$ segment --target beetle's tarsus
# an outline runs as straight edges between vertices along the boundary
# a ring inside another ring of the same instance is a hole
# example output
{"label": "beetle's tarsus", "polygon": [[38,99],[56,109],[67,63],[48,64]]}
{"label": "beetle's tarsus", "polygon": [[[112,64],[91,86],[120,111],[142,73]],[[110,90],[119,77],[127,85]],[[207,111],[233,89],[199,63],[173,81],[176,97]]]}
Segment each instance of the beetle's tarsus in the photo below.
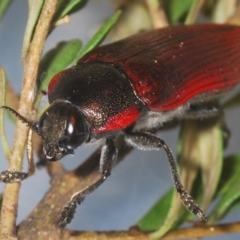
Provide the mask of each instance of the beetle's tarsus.
{"label": "beetle's tarsus", "polygon": [[0,181],[4,182],[5,183],[21,182],[22,181],[28,177],[29,175],[29,174],[24,172],[16,171],[4,170],[6,171],[1,172],[0,175]]}
{"label": "beetle's tarsus", "polygon": [[58,224],[59,228],[63,228],[68,224],[70,223],[73,218],[76,211],[77,205],[78,204],[80,205],[90,193],[91,193],[97,188],[105,181],[107,177],[104,175],[103,175],[100,180],[99,180],[83,190],[83,191],[76,192],[71,198],[71,199],[64,207],[61,213]]}
{"label": "beetle's tarsus", "polygon": [[178,192],[181,200],[183,204],[186,208],[187,210],[193,214],[198,216],[201,220],[202,222],[206,222],[207,220],[207,218],[204,211],[201,208],[194,200],[183,188],[181,192]]}
{"label": "beetle's tarsus", "polygon": [[59,228],[65,228],[65,226],[69,223],[70,223],[73,218],[76,211],[77,206],[77,202],[76,199],[72,199],[69,203],[66,204],[68,205],[66,205],[61,213],[61,214],[58,224]]}

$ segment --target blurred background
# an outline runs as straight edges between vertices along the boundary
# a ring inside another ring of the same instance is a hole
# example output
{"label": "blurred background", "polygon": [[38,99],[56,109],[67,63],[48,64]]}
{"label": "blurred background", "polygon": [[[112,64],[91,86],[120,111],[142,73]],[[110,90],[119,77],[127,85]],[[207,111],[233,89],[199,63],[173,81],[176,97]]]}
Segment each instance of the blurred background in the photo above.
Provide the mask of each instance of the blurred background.
{"label": "blurred background", "polygon": [[[85,200],[77,209],[77,213],[74,219],[68,228],[82,230],[122,230],[127,229],[138,221],[160,197],[164,193],[172,186],[172,181],[167,160],[164,152],[145,152],[138,150],[134,150],[114,169],[112,174],[107,181]],[[16,92],[20,93],[23,70],[21,62],[21,57],[22,41],[28,14],[28,8],[27,1],[15,0],[5,14],[0,26],[0,65],[5,69],[8,79]],[[71,23],[62,25],[56,28],[47,40],[44,52],[56,46],[57,42],[76,38],[82,40],[85,44],[97,29],[114,13],[117,1],[103,0],[93,0],[88,2],[87,6],[83,10],[76,14],[71,15]],[[50,178],[44,169],[37,169],[34,176],[22,182],[21,193],[19,202],[18,223],[22,221],[32,210],[41,199],[49,187],[49,182]],[[240,116],[239,112],[235,109],[226,112],[227,124],[232,134],[225,154],[239,153],[240,132],[239,128]],[[74,156],[66,157],[61,161],[68,170],[73,169],[86,159],[94,150],[98,146],[84,145],[77,149]],[[162,131],[157,134],[168,144],[175,153],[180,128],[176,127],[172,129]],[[6,131],[10,146],[13,140],[15,126],[10,121],[6,121]],[[227,216],[222,222],[240,221],[240,210],[237,211]],[[0,171],[7,169],[7,163],[1,147],[0,152]],[[239,239],[240,234],[227,235],[227,239]],[[205,238],[208,239],[226,239],[226,236],[218,236],[214,238]],[[4,188],[4,184],[0,183],[0,191],[2,192]],[[47,103],[47,96],[42,100]],[[26,169],[26,159],[25,161],[24,169]],[[112,40],[108,38],[108,42]]]}

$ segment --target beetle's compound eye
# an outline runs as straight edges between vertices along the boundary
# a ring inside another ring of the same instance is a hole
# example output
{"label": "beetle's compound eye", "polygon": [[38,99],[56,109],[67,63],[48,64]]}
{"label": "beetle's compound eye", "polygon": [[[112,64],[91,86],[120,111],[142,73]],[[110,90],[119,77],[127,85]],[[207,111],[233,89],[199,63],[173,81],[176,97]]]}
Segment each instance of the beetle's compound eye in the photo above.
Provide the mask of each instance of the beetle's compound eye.
{"label": "beetle's compound eye", "polygon": [[60,148],[62,146],[69,149],[74,149],[76,148],[83,143],[86,138],[87,133],[86,124],[84,124],[84,120],[81,114],[74,109],[69,109],[67,114],[66,116],[65,131],[64,135],[58,140]]}

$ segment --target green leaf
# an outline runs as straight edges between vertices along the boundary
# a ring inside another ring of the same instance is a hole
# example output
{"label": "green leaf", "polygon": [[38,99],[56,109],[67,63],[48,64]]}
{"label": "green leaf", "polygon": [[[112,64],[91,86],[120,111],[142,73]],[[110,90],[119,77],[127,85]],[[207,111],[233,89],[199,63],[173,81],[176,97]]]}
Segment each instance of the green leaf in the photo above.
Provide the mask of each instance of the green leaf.
{"label": "green leaf", "polygon": [[3,16],[5,13],[10,4],[11,4],[12,0],[4,0],[0,1],[0,22],[1,20],[3,17]]}
{"label": "green leaf", "polygon": [[231,16],[232,16],[236,9],[236,5],[235,3],[229,4],[229,1],[223,0],[217,0],[213,9],[212,21],[215,23],[221,24],[226,23]]}
{"label": "green leaf", "polygon": [[[4,110],[2,109],[0,109],[0,135],[3,148],[4,153],[7,158],[9,157],[10,153],[10,149],[8,145],[6,136],[5,132],[4,121]],[[1,91],[0,106],[5,106],[6,90],[6,77],[4,69],[0,67],[0,87]]]}
{"label": "green leaf", "polygon": [[[178,197],[174,188],[171,188],[150,210],[137,224],[139,228],[143,231],[156,231],[151,234],[152,239],[159,239],[164,235],[171,229],[175,228],[181,224],[186,221],[187,217],[193,218],[194,216],[186,210],[180,201]],[[201,192],[197,191],[198,196],[195,196],[198,201],[202,196]],[[196,188],[199,189],[198,185],[202,183],[198,180],[195,185]]]}
{"label": "green leaf", "polygon": [[81,58],[83,56],[88,52],[95,48],[96,46],[100,44],[100,43],[108,32],[113,26],[117,21],[121,14],[121,10],[119,10],[108,20],[107,21],[98,31],[92,38],[83,48],[77,58],[77,60]]}
{"label": "green leaf", "polygon": [[207,120],[202,120],[201,129],[198,139],[199,153],[199,157],[201,169],[203,185],[203,189],[204,193],[203,198],[201,205],[202,209],[207,209],[212,200],[214,196],[219,182],[221,178],[221,175],[223,163],[223,153],[224,147],[222,130],[218,121],[218,120],[211,119],[205,122]]}
{"label": "green leaf", "polygon": [[29,0],[29,15],[25,32],[24,36],[23,47],[23,56],[27,53],[30,45],[30,43],[34,34],[35,28],[39,18],[40,14],[44,1],[45,0]]}
{"label": "green leaf", "polygon": [[190,8],[194,0],[180,0],[182,1],[176,0],[164,0],[163,3],[164,7],[166,10],[166,12],[171,23],[178,22],[183,16],[183,15],[187,13],[187,12]]}
{"label": "green leaf", "polygon": [[174,189],[172,188],[154,205],[151,209],[137,224],[139,228],[143,231],[151,231],[155,230],[159,228],[159,226],[163,225],[164,222],[166,218],[171,207],[171,205],[173,197]]}
{"label": "green leaf", "polygon": [[185,120],[182,128],[181,135],[181,144],[182,146],[180,152],[179,161],[181,168],[181,179],[182,183],[186,190],[190,192],[197,175],[198,169],[201,168],[201,172],[203,184],[203,189],[204,193],[203,196],[202,203],[200,204],[203,209],[207,209],[214,195],[219,181],[222,168],[223,156],[223,140],[222,133],[218,118],[211,118],[213,119],[193,120]]}
{"label": "green leaf", "polygon": [[181,181],[185,189],[190,192],[191,190],[198,173],[199,169],[199,155],[198,140],[198,136],[200,132],[198,128],[198,123],[194,120],[184,120],[181,126],[180,136],[179,140],[178,149],[178,160],[181,170],[180,175],[181,173]]}
{"label": "green leaf", "polygon": [[168,231],[184,221],[185,218],[182,216],[186,216],[187,212],[182,210],[185,210],[178,197],[174,188],[171,188],[151,209],[138,223],[139,228],[144,231],[156,231],[151,234],[152,239],[158,239],[165,235]]}
{"label": "green leaf", "polygon": [[239,206],[239,203],[235,202],[240,200],[240,186],[239,182],[240,166],[240,156],[239,154],[234,156],[226,158],[224,162],[223,173],[221,179],[221,183],[222,183],[216,195],[216,198],[220,198],[219,202],[218,203],[215,208],[210,215],[208,223],[215,223],[231,211],[233,206]]}
{"label": "green leaf", "polygon": [[[38,84],[38,89],[42,90],[46,90],[49,83],[52,78],[53,77],[58,73],[67,67],[73,62],[81,48],[82,44],[80,40],[71,40],[71,41],[59,43],[56,47],[45,54],[41,61],[40,66],[40,71],[39,69],[40,74],[44,74],[44,79],[40,82]],[[35,107],[37,107],[41,96],[39,96],[36,101]],[[40,78],[41,80],[41,75]]]}
{"label": "green leaf", "polygon": [[40,66],[40,73],[44,72],[45,75],[43,81],[41,82],[40,89],[45,90],[53,76],[55,75],[70,65],[76,57],[76,56],[80,50],[82,44],[80,40],[75,39],[67,42],[63,42],[59,43],[56,47],[45,54],[41,61]]}
{"label": "green leaf", "polygon": [[[155,209],[151,209],[151,212],[157,211],[155,213],[155,220],[156,220],[158,224],[152,225],[154,226],[156,231],[150,234],[153,239],[158,239],[162,237],[164,235],[170,230],[177,227],[180,224],[184,222],[189,213],[187,212],[179,199],[175,189],[173,187],[168,193],[164,195],[162,199],[158,202],[158,205],[155,205]],[[158,220],[157,220],[157,216],[161,215],[160,221]],[[163,206],[161,202],[166,202],[167,205]]]}

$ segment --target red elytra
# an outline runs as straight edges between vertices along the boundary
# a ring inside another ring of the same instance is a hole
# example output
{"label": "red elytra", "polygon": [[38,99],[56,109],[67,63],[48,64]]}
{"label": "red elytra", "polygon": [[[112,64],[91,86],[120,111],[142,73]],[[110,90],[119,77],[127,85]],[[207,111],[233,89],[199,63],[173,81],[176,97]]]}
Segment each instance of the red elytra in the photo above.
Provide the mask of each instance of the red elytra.
{"label": "red elytra", "polygon": [[148,108],[158,111],[169,111],[185,103],[189,100],[198,95],[203,93],[216,94],[230,89],[239,83],[240,75],[240,28],[236,26],[226,25],[200,25],[169,27],[140,33],[121,41],[98,48],[92,51],[79,60],[78,63],[97,61],[102,61],[114,64],[120,64],[126,74],[130,79],[138,96],[144,101]]}

